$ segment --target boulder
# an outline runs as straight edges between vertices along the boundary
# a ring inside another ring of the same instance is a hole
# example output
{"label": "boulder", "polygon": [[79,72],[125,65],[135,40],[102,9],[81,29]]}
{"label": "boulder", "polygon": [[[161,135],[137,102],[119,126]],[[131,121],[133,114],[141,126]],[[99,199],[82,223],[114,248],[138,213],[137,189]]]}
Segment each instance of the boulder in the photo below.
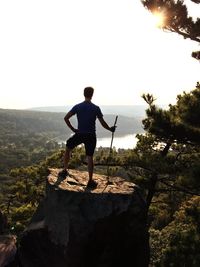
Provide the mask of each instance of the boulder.
{"label": "boulder", "polygon": [[0,267],[15,266],[16,260],[15,262],[17,248],[16,247],[16,237],[12,235],[0,235]]}
{"label": "boulder", "polygon": [[23,234],[20,242],[19,251],[19,257],[22,267],[114,267],[118,266],[147,267],[149,262],[149,236],[146,221],[146,205],[137,186],[119,177],[110,177],[108,182],[108,177],[102,175],[94,174],[94,180],[99,184],[95,190],[90,190],[86,187],[88,174],[83,171],[69,170],[70,176],[63,180],[58,177],[59,169],[50,169],[50,173],[47,178],[46,189],[46,196],[39,206],[29,225]]}

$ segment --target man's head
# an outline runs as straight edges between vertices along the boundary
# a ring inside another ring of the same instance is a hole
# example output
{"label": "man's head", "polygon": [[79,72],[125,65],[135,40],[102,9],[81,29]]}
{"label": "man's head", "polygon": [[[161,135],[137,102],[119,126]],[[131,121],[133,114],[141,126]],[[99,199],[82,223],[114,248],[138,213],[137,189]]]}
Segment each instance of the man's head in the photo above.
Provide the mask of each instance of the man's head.
{"label": "man's head", "polygon": [[94,91],[95,90],[91,87],[86,87],[84,90],[84,94],[85,98],[91,99],[93,95]]}

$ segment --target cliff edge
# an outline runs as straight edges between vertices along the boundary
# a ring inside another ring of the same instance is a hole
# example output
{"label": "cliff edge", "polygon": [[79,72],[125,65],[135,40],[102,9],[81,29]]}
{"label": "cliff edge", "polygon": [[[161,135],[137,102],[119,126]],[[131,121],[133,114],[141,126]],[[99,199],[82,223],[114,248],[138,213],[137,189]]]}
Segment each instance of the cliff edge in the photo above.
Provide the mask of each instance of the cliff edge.
{"label": "cliff edge", "polygon": [[122,266],[147,267],[149,262],[149,237],[146,224],[146,208],[145,203],[141,196],[137,186],[119,177],[111,177],[109,185],[107,182],[107,177],[102,175],[94,174],[94,179],[98,184],[97,188],[92,191],[86,188],[88,174],[85,172],[69,170],[71,176],[64,180],[59,180],[58,175],[59,169],[50,169],[50,173],[47,178],[46,191],[46,196],[38,208],[32,219],[30,224],[22,236],[19,247],[19,255],[21,267],[113,267]]}

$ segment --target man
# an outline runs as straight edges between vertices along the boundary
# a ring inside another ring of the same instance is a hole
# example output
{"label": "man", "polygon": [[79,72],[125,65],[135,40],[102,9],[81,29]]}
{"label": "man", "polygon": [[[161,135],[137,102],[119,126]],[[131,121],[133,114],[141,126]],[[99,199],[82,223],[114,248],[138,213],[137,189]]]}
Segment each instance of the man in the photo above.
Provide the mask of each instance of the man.
{"label": "man", "polygon": [[[67,140],[66,146],[66,150],[64,156],[64,168],[59,174],[60,177],[65,178],[68,174],[67,170],[72,150],[77,146],[83,143],[85,147],[86,154],[88,163],[88,169],[89,179],[87,187],[92,188],[96,188],[97,184],[93,179],[93,167],[94,169],[93,156],[96,145],[96,118],[98,118],[102,126],[109,131],[114,132],[116,127],[116,126],[109,127],[103,118],[103,115],[99,107],[91,102],[94,91],[93,87],[86,87],[84,90],[84,94],[85,100],[82,102],[74,106],[66,115],[64,119],[68,127],[75,133],[72,137]],[[70,118],[76,114],[78,122],[78,129],[74,128],[70,122]]]}

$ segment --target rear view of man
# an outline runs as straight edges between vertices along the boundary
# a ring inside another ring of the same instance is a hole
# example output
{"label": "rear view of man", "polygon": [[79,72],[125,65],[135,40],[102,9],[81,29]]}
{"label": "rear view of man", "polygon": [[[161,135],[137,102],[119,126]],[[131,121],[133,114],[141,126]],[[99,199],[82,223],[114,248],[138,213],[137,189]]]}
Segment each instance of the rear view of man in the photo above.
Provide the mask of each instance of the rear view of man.
{"label": "rear view of man", "polygon": [[[109,131],[114,132],[116,127],[115,126],[109,127],[103,118],[103,115],[99,107],[91,102],[94,91],[93,87],[86,87],[84,90],[84,94],[85,100],[82,102],[74,106],[66,115],[64,119],[68,127],[75,133],[72,137],[67,140],[66,146],[66,150],[64,156],[64,166],[63,170],[59,173],[60,177],[65,178],[68,174],[67,170],[72,150],[77,146],[83,143],[85,147],[86,154],[88,162],[88,168],[89,180],[87,186],[88,187],[93,189],[97,186],[96,182],[92,179],[93,177],[93,167],[94,169],[93,156],[96,145],[96,118],[98,118],[102,126]],[[73,127],[70,121],[70,119],[73,115],[77,115],[78,125],[78,129]]]}

